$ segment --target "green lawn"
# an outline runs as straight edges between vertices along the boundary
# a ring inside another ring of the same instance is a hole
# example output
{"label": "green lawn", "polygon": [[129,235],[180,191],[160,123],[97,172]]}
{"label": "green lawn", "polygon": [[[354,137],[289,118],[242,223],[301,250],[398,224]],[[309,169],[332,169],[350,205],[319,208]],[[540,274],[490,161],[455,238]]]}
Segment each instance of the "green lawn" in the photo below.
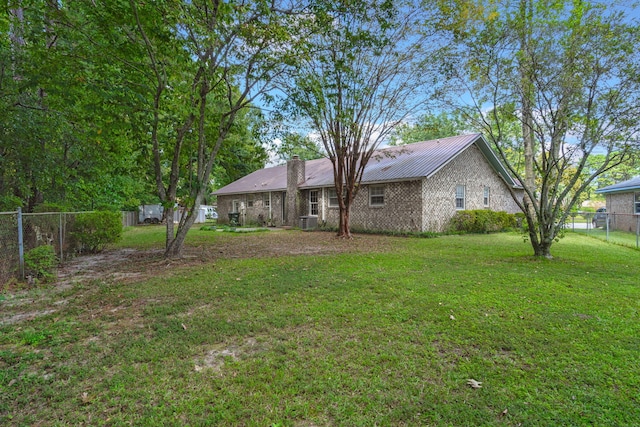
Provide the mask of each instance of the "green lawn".
{"label": "green lawn", "polygon": [[610,230],[608,234],[605,228],[591,228],[589,229],[575,229],[574,232],[587,235],[588,236],[620,245],[637,248],[639,243],[638,238],[635,233],[623,232],[624,231]]}
{"label": "green lawn", "polygon": [[[56,311],[0,327],[0,425],[96,425],[399,426],[569,426],[640,426],[640,251],[571,233],[552,249],[555,260],[532,260],[530,246],[517,234],[448,236],[431,239],[376,237],[369,251],[317,255],[224,259],[170,268],[156,262],[155,277],[138,280],[96,279],[62,291],[39,289],[0,300],[0,313],[15,313],[28,302],[29,311]],[[140,227],[126,231],[125,242],[145,248],[161,247],[162,235],[158,227]],[[195,230],[189,241],[215,248],[240,243],[245,236]],[[289,232],[293,238],[311,240],[320,233]],[[468,378],[482,382],[482,388],[470,388]],[[259,233],[261,239],[273,239],[273,233]],[[372,236],[359,236],[355,240],[366,243]]]}

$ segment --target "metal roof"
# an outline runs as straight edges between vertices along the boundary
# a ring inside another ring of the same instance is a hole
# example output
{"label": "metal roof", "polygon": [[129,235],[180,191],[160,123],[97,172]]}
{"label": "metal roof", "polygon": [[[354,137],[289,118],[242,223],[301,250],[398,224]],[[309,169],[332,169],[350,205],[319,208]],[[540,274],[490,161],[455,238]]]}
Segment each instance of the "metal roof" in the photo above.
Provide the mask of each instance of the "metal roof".
{"label": "metal roof", "polygon": [[286,191],[287,171],[287,166],[279,166],[261,169],[243,177],[212,193],[218,195],[231,194],[264,192],[273,191]]}
{"label": "metal roof", "polygon": [[[487,160],[510,186],[519,187],[480,134],[472,134],[439,139],[381,149],[375,152],[366,167],[363,176],[362,183],[411,180],[431,177],[454,158],[474,143],[482,152]],[[218,190],[214,194],[218,195],[248,193],[267,191],[286,191],[286,184],[287,166],[283,165],[256,171]],[[298,188],[319,188],[333,185],[333,168],[329,159],[324,158],[305,162],[305,180]]]}
{"label": "metal roof", "polygon": [[626,192],[640,190],[640,176],[625,181],[598,189],[597,188],[596,193],[601,193],[599,194],[605,193]]}

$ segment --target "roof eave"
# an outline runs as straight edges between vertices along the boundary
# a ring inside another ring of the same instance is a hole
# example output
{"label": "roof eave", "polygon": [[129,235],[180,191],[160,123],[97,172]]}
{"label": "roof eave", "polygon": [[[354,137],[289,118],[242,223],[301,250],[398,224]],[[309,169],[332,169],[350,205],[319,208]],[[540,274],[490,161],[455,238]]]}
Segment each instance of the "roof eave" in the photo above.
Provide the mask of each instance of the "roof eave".
{"label": "roof eave", "polygon": [[273,189],[262,189],[250,191],[246,190],[244,191],[222,192],[223,193],[216,191],[210,194],[218,196],[237,195],[251,194],[262,193],[277,192],[286,191],[286,188],[275,188]]}
{"label": "roof eave", "polygon": [[524,188],[516,182],[488,144],[482,134],[478,134],[476,138],[469,142],[470,143],[432,172],[427,178],[432,177],[471,145],[475,143],[492,167],[505,182],[506,184],[515,189],[520,190]]}
{"label": "roof eave", "polygon": [[621,193],[625,193],[633,191],[640,191],[640,186],[629,186],[631,187],[627,187],[608,189],[604,188],[596,190],[595,193],[600,194],[608,194]]}

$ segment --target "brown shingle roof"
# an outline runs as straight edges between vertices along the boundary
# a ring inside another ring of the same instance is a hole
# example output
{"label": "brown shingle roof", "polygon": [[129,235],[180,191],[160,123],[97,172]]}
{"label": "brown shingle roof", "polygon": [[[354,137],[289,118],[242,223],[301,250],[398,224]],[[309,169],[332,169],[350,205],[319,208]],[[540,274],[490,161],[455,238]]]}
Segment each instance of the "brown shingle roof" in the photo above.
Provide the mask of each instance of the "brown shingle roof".
{"label": "brown shingle roof", "polygon": [[[480,134],[471,134],[428,141],[400,146],[384,148],[376,151],[367,165],[362,179],[362,183],[409,180],[430,177],[472,144],[476,143],[490,163],[509,185],[517,186]],[[262,192],[271,191],[286,191],[287,166],[284,165],[258,170],[214,192],[217,195]],[[329,159],[324,158],[305,162],[305,182],[301,184],[299,188],[319,188],[333,185],[333,172],[332,165]]]}

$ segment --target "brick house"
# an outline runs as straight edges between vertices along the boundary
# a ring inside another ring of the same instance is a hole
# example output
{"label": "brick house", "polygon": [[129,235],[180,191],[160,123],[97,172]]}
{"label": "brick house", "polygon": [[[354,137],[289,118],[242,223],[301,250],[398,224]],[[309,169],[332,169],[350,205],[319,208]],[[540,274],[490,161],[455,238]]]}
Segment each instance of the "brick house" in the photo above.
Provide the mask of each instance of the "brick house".
{"label": "brick house", "polygon": [[[512,196],[522,197],[522,188],[513,180],[480,133],[435,140],[378,150],[367,164],[359,190],[352,206],[350,221],[353,229],[420,232],[425,231],[443,231],[457,210],[486,209],[516,213],[519,209]],[[332,164],[328,158],[304,161],[294,158],[285,165],[258,170],[216,191],[219,221],[224,222],[230,212],[239,212],[241,224],[287,225],[313,229],[317,224],[337,227],[339,220],[338,199],[334,188]]]}
{"label": "brick house", "polygon": [[596,193],[604,194],[606,198],[606,210],[609,215],[609,225],[612,229],[635,233],[638,228],[640,219],[640,177],[636,177],[629,180],[625,181],[596,190]]}

